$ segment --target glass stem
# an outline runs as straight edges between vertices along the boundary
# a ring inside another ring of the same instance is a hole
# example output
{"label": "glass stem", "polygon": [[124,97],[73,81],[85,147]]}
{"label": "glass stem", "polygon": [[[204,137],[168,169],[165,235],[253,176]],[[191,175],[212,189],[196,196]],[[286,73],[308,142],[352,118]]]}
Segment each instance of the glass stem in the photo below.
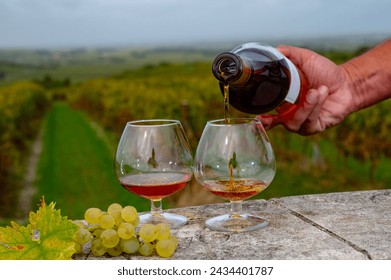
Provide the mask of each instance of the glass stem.
{"label": "glass stem", "polygon": [[240,218],[242,213],[242,201],[231,201],[231,217],[234,218]]}
{"label": "glass stem", "polygon": [[163,213],[162,206],[162,200],[160,199],[158,200],[151,200],[151,214],[154,216],[159,216]]}

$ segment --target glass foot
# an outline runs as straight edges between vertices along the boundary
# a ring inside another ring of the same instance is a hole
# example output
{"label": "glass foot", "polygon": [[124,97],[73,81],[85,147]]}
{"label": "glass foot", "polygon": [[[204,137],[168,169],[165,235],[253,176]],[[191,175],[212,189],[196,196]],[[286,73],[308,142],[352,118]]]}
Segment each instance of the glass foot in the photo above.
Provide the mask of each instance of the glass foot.
{"label": "glass foot", "polygon": [[208,219],[205,223],[208,228],[212,230],[218,231],[233,232],[244,232],[251,231],[259,229],[264,228],[268,225],[269,221],[264,218],[248,214],[227,214]]}
{"label": "glass foot", "polygon": [[139,216],[140,220],[140,225],[147,223],[156,224],[161,223],[165,223],[169,225],[171,229],[175,228],[178,228],[184,225],[188,222],[187,218],[181,215],[163,212],[164,213],[154,214],[150,213],[142,214]]}

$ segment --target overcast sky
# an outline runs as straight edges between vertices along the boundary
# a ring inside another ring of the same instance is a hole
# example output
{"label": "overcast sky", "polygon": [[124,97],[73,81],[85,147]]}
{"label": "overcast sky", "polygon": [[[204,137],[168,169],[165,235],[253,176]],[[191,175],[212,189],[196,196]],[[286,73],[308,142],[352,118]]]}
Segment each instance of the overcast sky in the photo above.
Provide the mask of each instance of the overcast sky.
{"label": "overcast sky", "polygon": [[15,47],[81,47],[158,44],[185,44],[202,41],[259,40],[263,38],[282,38],[309,37],[371,33],[384,33],[391,34],[391,0],[385,0],[0,0],[0,48]]}

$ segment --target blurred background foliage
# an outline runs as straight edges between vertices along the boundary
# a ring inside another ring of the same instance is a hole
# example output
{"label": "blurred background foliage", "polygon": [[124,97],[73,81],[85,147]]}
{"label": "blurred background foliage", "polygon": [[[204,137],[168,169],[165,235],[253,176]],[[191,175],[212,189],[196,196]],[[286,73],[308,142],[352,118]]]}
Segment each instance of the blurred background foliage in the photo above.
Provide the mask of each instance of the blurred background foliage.
{"label": "blurred background foliage", "polygon": [[[32,145],[53,106],[60,102],[84,115],[87,120],[99,126],[99,132],[104,134],[108,148],[113,158],[118,141],[126,122],[134,119],[165,118],[178,119],[182,122],[194,152],[206,121],[223,117],[223,99],[216,81],[211,73],[211,59],[215,53],[198,53],[188,56],[178,50],[169,53],[162,51],[132,53],[133,60],[127,64],[118,57],[109,63],[107,59],[93,65],[87,63],[84,68],[71,63],[41,66],[24,66],[7,63],[0,64],[0,146],[0,219],[18,218],[18,198],[24,195],[24,179]],[[390,131],[391,127],[390,100],[386,101],[351,115],[340,125],[321,134],[305,137],[290,133],[280,126],[267,131],[277,158],[277,173],[272,185],[255,198],[263,198],[316,193],[391,188],[391,140]],[[189,187],[168,199],[169,207],[177,207],[212,203],[219,200],[205,191],[194,180]],[[70,217],[74,218],[91,205],[88,199],[111,191],[106,185],[94,186],[94,190],[78,198],[82,203],[67,206],[65,196],[76,196],[72,190],[62,192],[61,196],[55,198]],[[351,51],[323,51],[322,53],[337,63],[341,63],[365,51],[366,47]],[[50,195],[41,191],[38,183],[34,202],[42,195]],[[232,108],[231,116],[245,116]],[[71,184],[76,188],[84,188],[83,182]],[[37,70],[27,74],[32,68]],[[113,63],[121,67],[113,67]]]}

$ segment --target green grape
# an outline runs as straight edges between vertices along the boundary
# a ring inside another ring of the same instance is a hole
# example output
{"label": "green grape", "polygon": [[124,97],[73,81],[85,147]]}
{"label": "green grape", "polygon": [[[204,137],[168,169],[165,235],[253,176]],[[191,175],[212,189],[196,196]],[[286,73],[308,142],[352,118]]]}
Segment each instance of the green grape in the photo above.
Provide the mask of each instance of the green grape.
{"label": "green grape", "polygon": [[109,255],[115,257],[121,255],[122,251],[122,249],[120,245],[121,244],[117,244],[116,246],[112,248],[108,248],[106,251]]}
{"label": "green grape", "polygon": [[107,210],[108,213],[111,214],[115,211],[122,211],[122,206],[118,203],[114,203],[110,205]]}
{"label": "green grape", "polygon": [[96,228],[93,232],[93,236],[96,238],[100,238],[101,233],[103,232],[103,229],[99,228],[97,230]]}
{"label": "green grape", "polygon": [[156,225],[157,236],[156,239],[160,240],[164,239],[168,239],[170,236],[170,228],[168,224],[164,223],[160,223]]}
{"label": "green grape", "polygon": [[140,219],[138,215],[137,215],[136,219],[131,222],[130,222],[135,228],[139,225],[140,221]]}
{"label": "green grape", "polygon": [[128,223],[124,222],[126,223],[121,223],[118,227],[118,229],[117,229],[119,237],[123,239],[129,239],[134,236],[135,230],[134,232],[134,227],[132,224]]}
{"label": "green grape", "polygon": [[128,239],[121,239],[120,244],[121,247],[123,252],[130,254],[132,254],[138,251],[140,245],[139,240],[135,237],[133,236],[132,238]]}
{"label": "green grape", "polygon": [[105,254],[106,252],[106,248],[107,247],[103,246],[101,239],[97,238],[96,238],[92,240],[91,245],[91,252],[92,252],[94,256],[101,256]]}
{"label": "green grape", "polygon": [[102,242],[103,246],[104,246],[107,248],[112,248],[116,246],[119,242],[120,239],[118,235],[116,230],[112,229],[106,229],[101,233],[100,238]]}
{"label": "green grape", "polygon": [[100,209],[96,208],[91,208],[87,209],[84,215],[85,220],[90,224],[98,224],[100,221],[100,217],[101,219],[102,212]]}
{"label": "green grape", "polygon": [[140,226],[140,230],[136,235],[135,228],[139,225],[140,221],[136,208],[132,206],[123,207],[117,203],[112,203],[106,211],[102,211],[98,208],[91,208],[87,209],[84,215],[85,221],[72,221],[79,227],[74,237],[76,254],[83,251],[83,245],[91,240],[90,252],[95,256],[101,256],[107,253],[112,256],[118,256],[122,253],[132,254],[138,252],[144,256],[150,256],[156,251],[160,257],[171,257],[174,253],[178,244],[178,239],[174,236],[172,236],[169,225],[165,223],[155,224],[144,224]]}
{"label": "green grape", "polygon": [[142,242],[139,247],[139,253],[144,256],[150,256],[152,254],[154,250],[153,245],[149,242]]}
{"label": "green grape", "polygon": [[101,216],[100,221],[101,228],[106,229],[114,228],[112,227],[115,225],[115,221],[113,217],[109,214],[105,214]]}
{"label": "green grape", "polygon": [[74,239],[77,243],[84,244],[91,240],[92,235],[91,234],[88,230],[83,228],[79,228],[76,232],[74,236]]}
{"label": "green grape", "polygon": [[82,252],[83,250],[83,245],[79,243],[74,243],[75,253],[76,254],[78,254]]}
{"label": "green grape", "polygon": [[85,228],[86,226],[83,221],[79,220],[73,220],[75,221],[71,221],[80,228]]}
{"label": "green grape", "polygon": [[132,206],[127,206],[122,209],[121,213],[123,220],[125,220],[127,222],[131,222],[135,220],[138,216],[137,209]]}
{"label": "green grape", "polygon": [[114,219],[115,223],[115,226],[119,226],[123,221],[121,214],[121,211],[119,210],[112,210],[110,214]]}
{"label": "green grape", "polygon": [[153,242],[155,239],[156,241],[157,233],[156,226],[152,224],[144,224],[142,225],[141,225],[139,234],[143,241],[148,242]]}
{"label": "green grape", "polygon": [[178,244],[179,243],[177,238],[175,236],[171,235],[170,235],[169,239],[173,241],[175,245],[176,248]]}
{"label": "green grape", "polygon": [[157,252],[159,256],[167,258],[167,257],[171,257],[174,253],[176,249],[177,245],[176,240],[170,238],[168,239],[158,240],[156,244],[156,252]]}

